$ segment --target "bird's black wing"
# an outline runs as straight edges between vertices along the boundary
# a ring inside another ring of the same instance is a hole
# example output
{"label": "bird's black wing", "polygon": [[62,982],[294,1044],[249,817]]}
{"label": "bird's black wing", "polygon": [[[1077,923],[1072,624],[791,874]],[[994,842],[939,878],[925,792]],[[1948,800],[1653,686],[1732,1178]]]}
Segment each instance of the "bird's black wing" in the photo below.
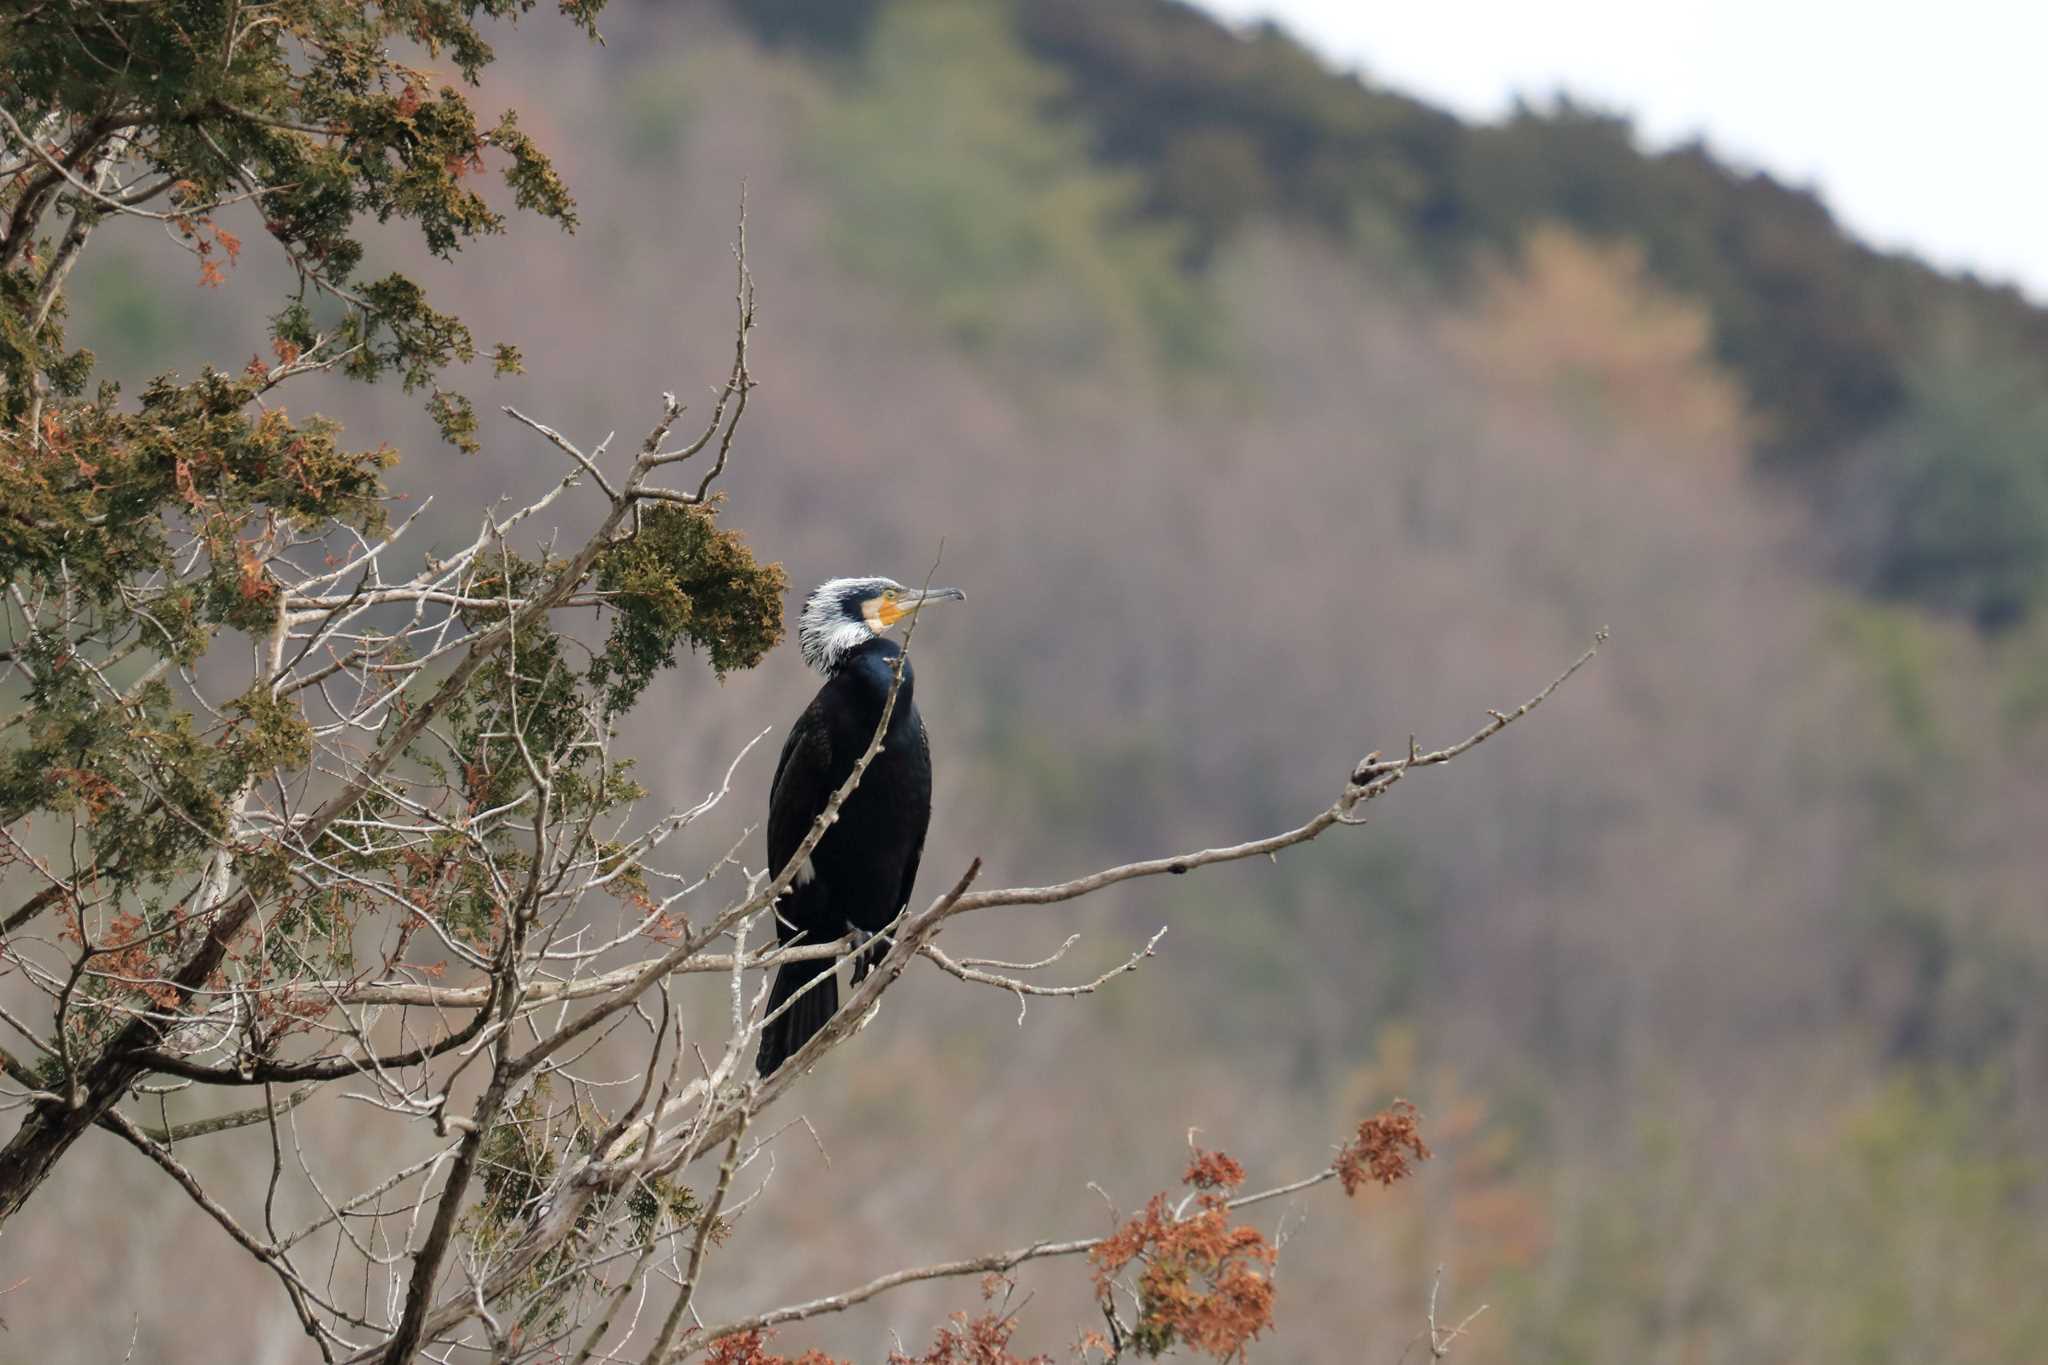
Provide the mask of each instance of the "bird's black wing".
{"label": "bird's black wing", "polygon": [[[799,717],[786,738],[771,787],[767,835],[771,875],[782,873],[841,781],[825,697],[823,690]],[[756,1067],[761,1075],[771,1074],[827,1023],[839,1007],[834,961],[828,959],[789,962],[778,967],[764,1017]],[[800,885],[793,882],[775,905],[777,938],[784,943],[801,936],[809,943],[829,941],[845,931],[843,912],[834,915],[831,891],[824,876],[811,875]]]}
{"label": "bird's black wing", "polygon": [[930,805],[929,800],[931,764],[931,754],[928,734],[920,716],[917,731],[916,742],[925,780],[926,806],[916,824],[915,837],[904,865],[900,892],[897,899],[898,912],[909,902],[919,868],[929,822]]}
{"label": "bird's black wing", "polygon": [[[919,869],[930,817],[931,759],[928,733],[920,716],[917,723],[915,768],[920,776],[911,785],[921,793],[922,809],[907,811],[912,837],[903,866],[898,891],[889,912],[892,919],[909,903]],[[872,967],[880,962],[893,944],[889,938],[879,938],[855,955],[852,980],[857,985]]]}
{"label": "bird's black wing", "polygon": [[[780,875],[836,789],[833,736],[816,699],[797,719],[786,739],[772,783],[767,834],[770,875]],[[823,887],[814,879],[802,887],[792,886],[778,905],[778,935],[785,941],[801,929],[817,931],[805,903],[819,896]]]}

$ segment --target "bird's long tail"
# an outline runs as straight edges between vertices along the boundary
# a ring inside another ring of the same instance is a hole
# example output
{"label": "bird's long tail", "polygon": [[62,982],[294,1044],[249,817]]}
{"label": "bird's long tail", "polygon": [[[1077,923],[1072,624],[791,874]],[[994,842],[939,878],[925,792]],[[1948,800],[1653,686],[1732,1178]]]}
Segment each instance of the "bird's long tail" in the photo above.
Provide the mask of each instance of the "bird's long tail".
{"label": "bird's long tail", "polygon": [[[838,982],[832,974],[836,964],[833,959],[791,961],[778,969],[767,1006],[769,1020],[763,1027],[757,1061],[758,1073],[764,1076],[771,1074],[829,1021],[838,1008]],[[805,986],[821,976],[826,978],[806,990]]]}

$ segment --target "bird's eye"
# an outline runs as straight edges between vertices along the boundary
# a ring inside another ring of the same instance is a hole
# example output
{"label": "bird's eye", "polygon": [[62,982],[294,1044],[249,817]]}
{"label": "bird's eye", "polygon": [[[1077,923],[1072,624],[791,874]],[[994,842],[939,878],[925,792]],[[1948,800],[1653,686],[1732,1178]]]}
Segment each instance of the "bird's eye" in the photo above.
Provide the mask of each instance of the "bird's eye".
{"label": "bird's eye", "polygon": [[885,589],[882,594],[883,601],[894,603],[897,599],[899,595],[897,590],[893,589]]}

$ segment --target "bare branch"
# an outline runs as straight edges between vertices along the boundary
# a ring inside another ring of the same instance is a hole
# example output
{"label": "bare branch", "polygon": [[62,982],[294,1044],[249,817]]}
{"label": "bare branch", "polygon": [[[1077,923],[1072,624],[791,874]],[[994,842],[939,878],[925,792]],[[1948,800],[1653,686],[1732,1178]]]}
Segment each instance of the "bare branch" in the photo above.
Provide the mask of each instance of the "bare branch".
{"label": "bare branch", "polygon": [[[800,1303],[788,1305],[695,1331],[684,1339],[669,1356],[660,1358],[660,1365],[668,1365],[720,1339],[737,1334],[841,1312],[901,1286],[937,1279],[1004,1273],[1030,1261],[1084,1254],[1105,1242],[1105,1236],[1058,1240],[1048,1240],[981,1256],[914,1267],[885,1274],[852,1289]],[[1338,1177],[1335,1168],[1327,1168],[1313,1175],[1225,1202],[1224,1207],[1234,1211],[1297,1193]]]}
{"label": "bare branch", "polygon": [[[508,405],[501,408],[505,413],[539,433],[571,457],[587,472],[611,501],[617,504],[621,496],[610,484],[596,463],[594,457],[585,454],[554,429],[527,416],[515,408]],[[598,454],[602,453],[611,438],[607,437],[606,442],[599,447]]]}
{"label": "bare branch", "polygon": [[[925,943],[919,951],[947,972],[964,981],[998,987],[1013,992],[1018,998],[1018,1025],[1025,1023],[1027,996],[1070,997],[1091,994],[1116,977],[1136,969],[1140,962],[1153,955],[1157,944],[1168,930],[1163,925],[1142,948],[1125,961],[1087,982],[1070,986],[1046,986],[987,972],[954,960],[932,943]],[[1058,955],[1032,967],[1046,965],[1064,953],[1064,947]]]}
{"label": "bare branch", "polygon": [[268,1121],[286,1113],[303,1103],[317,1091],[318,1084],[306,1084],[290,1092],[282,1099],[269,1104],[239,1110],[205,1119],[189,1121],[162,1129],[136,1123],[135,1128],[152,1141],[171,1147],[179,1142]]}

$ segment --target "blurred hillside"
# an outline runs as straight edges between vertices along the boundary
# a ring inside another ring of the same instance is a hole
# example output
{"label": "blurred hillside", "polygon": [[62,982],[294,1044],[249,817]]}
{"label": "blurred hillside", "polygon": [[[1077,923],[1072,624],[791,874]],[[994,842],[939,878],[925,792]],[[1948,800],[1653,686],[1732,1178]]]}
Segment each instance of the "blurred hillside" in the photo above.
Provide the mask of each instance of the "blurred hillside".
{"label": "blurred hillside", "polygon": [[[1491,258],[1518,253],[1531,230],[1556,222],[1593,241],[1634,243],[1658,283],[1699,302],[1711,320],[1708,355],[1741,380],[1757,419],[1754,457],[1798,481],[1814,499],[1817,524],[1853,581],[1884,594],[1966,611],[1987,627],[2009,625],[2029,610],[2048,562],[2048,413],[2037,396],[2048,388],[2048,316],[2011,290],[1945,276],[1909,258],[1873,252],[1845,235],[1813,193],[1721,164],[1703,144],[1645,156],[1635,147],[1627,117],[1570,103],[1522,111],[1504,126],[1469,126],[1418,101],[1332,73],[1277,29],[1240,37],[1179,0],[1102,5],[1083,0],[1017,5],[1013,24],[1025,47],[1063,77],[1056,103],[1076,115],[1101,161],[1137,173],[1143,214],[1181,229],[1189,260],[1202,262],[1251,220],[1273,216],[1377,253],[1456,292]],[[858,60],[882,10],[818,0],[778,0],[739,9],[769,38],[797,37]],[[1939,461],[1899,454],[1900,442],[1939,451]],[[1920,525],[1931,502],[1952,531]]]}
{"label": "blurred hillside", "polygon": [[[2013,295],[1858,246],[1810,194],[1726,167],[1700,146],[1645,157],[1621,118],[1566,104],[1481,128],[1327,70],[1276,31],[1240,36],[1165,0],[953,5],[911,0],[763,0],[607,11],[608,48],[586,52],[539,23],[507,45],[484,90],[557,154],[583,212],[573,238],[530,224],[453,266],[406,259],[480,335],[521,346],[529,374],[472,389],[593,441],[723,372],[734,208],[743,180],[762,305],[758,393],[736,457],[728,517],[802,586],[839,572],[920,576],[937,551],[971,600],[916,640],[941,783],[927,881],[981,854],[1002,884],[1275,828],[1317,809],[1366,750],[1450,739],[1537,688],[1607,625],[1614,643],[1549,709],[1450,771],[1404,784],[1365,828],[1262,865],[965,927],[973,949],[1035,958],[1078,930],[1077,979],[1172,923],[1157,959],[1089,1001],[1015,1003],[931,973],[913,978],[809,1094],[823,1150],[785,1134],[771,1192],[747,1213],[788,1238],[785,1260],[712,1262],[712,1289],[735,1309],[1025,1237],[1108,1227],[1093,1180],[1128,1208],[1171,1179],[1187,1127],[1276,1178],[1318,1165],[1346,1117],[1397,1092],[1417,1100],[1441,1158],[1399,1193],[1290,1216],[1275,1360],[1397,1359],[1442,1263],[1447,1304],[1493,1306],[1458,1352],[1467,1361],[2022,1361],[2048,1331],[2035,1283],[2048,1271],[2048,923],[2041,914],[2048,741],[2048,314]],[[83,1303],[162,1283],[134,1358],[195,1359],[211,1315],[267,1304],[286,1360],[298,1329],[249,1270],[167,1283],[166,1248],[218,1235],[136,1160],[61,1172],[23,1256],[96,1246],[71,1279]],[[116,378],[246,360],[278,295],[254,253],[223,289],[190,288],[190,259],[141,233],[80,275],[74,333]],[[701,796],[746,738],[795,714],[814,683],[788,650],[751,675],[652,692],[628,728],[662,800]],[[320,400],[362,444],[391,440],[452,540],[482,501],[556,478],[554,455],[508,421],[486,419],[480,456],[446,451],[404,396],[335,386]],[[779,1343],[879,1357],[891,1328],[916,1341],[959,1299],[941,1286]],[[7,1310],[22,1358],[118,1358],[132,1325]],[[1059,1265],[1033,1275],[1018,1344],[1059,1353],[1085,1310],[1084,1275]],[[770,758],[760,755],[690,854],[708,867],[764,804]],[[218,1138],[203,1162],[268,1162],[261,1133]],[[139,1199],[161,1208],[143,1239],[117,1232]]]}

